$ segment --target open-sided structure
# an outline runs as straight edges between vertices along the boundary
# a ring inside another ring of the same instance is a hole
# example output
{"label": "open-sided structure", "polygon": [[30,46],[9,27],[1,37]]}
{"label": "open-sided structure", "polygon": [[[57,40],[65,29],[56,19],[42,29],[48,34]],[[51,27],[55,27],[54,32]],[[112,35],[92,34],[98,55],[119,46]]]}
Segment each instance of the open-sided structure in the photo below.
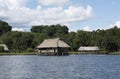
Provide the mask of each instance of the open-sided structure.
{"label": "open-sided structure", "polygon": [[38,53],[36,54],[41,55],[68,55],[69,50],[70,46],[66,43],[63,41],[59,39],[61,38],[56,38],[52,39],[45,39],[38,47],[37,45]]}
{"label": "open-sided structure", "polygon": [[98,52],[100,50],[99,47],[95,46],[82,46],[77,50],[84,53],[87,52]]}

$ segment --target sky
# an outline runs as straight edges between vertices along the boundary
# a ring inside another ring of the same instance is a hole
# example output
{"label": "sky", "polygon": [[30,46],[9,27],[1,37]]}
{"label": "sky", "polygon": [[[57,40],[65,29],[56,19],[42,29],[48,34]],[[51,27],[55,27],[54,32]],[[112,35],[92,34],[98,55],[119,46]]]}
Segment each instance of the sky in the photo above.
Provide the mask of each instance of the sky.
{"label": "sky", "polygon": [[120,5],[119,6],[120,0],[0,0],[0,20],[8,22],[12,27],[12,30],[15,31],[30,31],[30,29],[32,26],[39,25],[46,25],[59,24],[68,26],[69,30],[72,31],[82,30],[89,31],[100,29],[108,29],[113,27],[116,26],[120,27],[120,9],[119,11]]}

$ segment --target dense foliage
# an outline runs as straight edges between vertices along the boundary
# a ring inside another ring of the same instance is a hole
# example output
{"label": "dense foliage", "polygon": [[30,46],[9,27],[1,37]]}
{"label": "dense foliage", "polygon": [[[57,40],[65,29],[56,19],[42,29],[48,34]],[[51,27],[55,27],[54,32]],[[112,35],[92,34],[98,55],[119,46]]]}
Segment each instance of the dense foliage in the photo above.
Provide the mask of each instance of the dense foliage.
{"label": "dense foliage", "polygon": [[27,51],[32,48],[33,49],[39,44],[43,41],[44,37],[43,38],[40,34],[27,32],[23,32],[11,31],[13,32],[8,32],[2,35],[0,39],[1,43],[2,43],[6,44],[11,51],[18,52]]}
{"label": "dense foliage", "polygon": [[2,46],[0,46],[0,52],[4,52],[4,47]]}
{"label": "dense foliage", "polygon": [[55,37],[60,36],[66,34],[68,34],[68,30],[67,26],[62,26],[59,24],[55,25],[49,25],[48,27],[48,25],[34,26],[31,28],[31,32],[38,33],[45,35],[47,37]]}
{"label": "dense foliage", "polygon": [[[79,30],[76,32],[69,32],[67,26],[63,26],[58,24],[58,25],[49,25],[34,26],[31,28],[31,32],[22,32],[12,31],[11,33],[9,29],[9,31],[1,32],[3,33],[0,38],[0,42],[6,44],[11,51],[17,52],[28,51],[32,52],[36,47],[38,45],[45,39],[48,38],[52,38],[59,37],[64,41],[68,43],[71,47],[71,51],[77,51],[77,49],[81,46],[99,46],[101,50],[110,52],[119,51],[120,49],[120,28],[119,28],[116,26],[112,28],[105,30],[100,30],[100,29],[93,31],[87,31]],[[4,27],[3,25],[2,27]]]}
{"label": "dense foliage", "polygon": [[2,34],[7,32],[10,31],[11,31],[12,27],[6,22],[0,20],[0,35],[2,35]]}
{"label": "dense foliage", "polygon": [[[81,38],[82,40],[80,43],[79,41],[80,44],[78,45],[82,44],[83,45],[84,44],[86,46],[98,46],[102,49],[107,51],[110,52],[118,51],[120,48],[120,28],[115,27],[110,29],[104,30],[98,30],[90,32],[86,32],[85,36],[84,35],[84,38],[83,37]],[[87,40],[83,39],[86,37],[86,39]],[[81,33],[78,33],[76,34],[80,34]],[[80,38],[79,35],[78,37]],[[84,40],[85,40],[84,42],[83,40]],[[85,34],[82,34],[83,35]]]}

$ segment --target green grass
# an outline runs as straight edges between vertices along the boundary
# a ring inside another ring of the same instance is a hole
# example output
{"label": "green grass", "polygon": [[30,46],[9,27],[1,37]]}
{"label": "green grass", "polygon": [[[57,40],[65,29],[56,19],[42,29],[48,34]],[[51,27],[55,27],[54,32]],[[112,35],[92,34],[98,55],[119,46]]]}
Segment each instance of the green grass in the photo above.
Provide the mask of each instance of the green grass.
{"label": "green grass", "polygon": [[69,52],[69,54],[82,54],[80,55],[85,54],[99,54],[99,52],[95,53],[97,52]]}
{"label": "green grass", "polygon": [[0,54],[1,56],[6,55],[35,55],[35,52],[20,52],[22,53],[16,52],[18,53],[14,52],[3,52],[1,53]]}
{"label": "green grass", "polygon": [[108,54],[113,55],[120,55],[120,51],[116,52],[111,52]]}
{"label": "green grass", "polygon": [[[34,52],[3,52],[1,53],[0,51],[0,56],[9,55],[36,55],[36,53]],[[89,52],[85,53],[81,52],[69,52],[69,54],[78,54],[82,55],[87,54],[106,54],[106,52],[105,51],[101,51],[96,53]],[[109,55],[120,55],[120,51],[116,52],[111,52],[107,54]]]}
{"label": "green grass", "polygon": [[98,52],[85,52],[87,53],[81,52],[69,52],[69,54],[81,54],[79,55],[88,54],[100,54],[113,55],[120,55],[120,51],[116,52],[109,52],[109,53],[106,51],[100,51]]}

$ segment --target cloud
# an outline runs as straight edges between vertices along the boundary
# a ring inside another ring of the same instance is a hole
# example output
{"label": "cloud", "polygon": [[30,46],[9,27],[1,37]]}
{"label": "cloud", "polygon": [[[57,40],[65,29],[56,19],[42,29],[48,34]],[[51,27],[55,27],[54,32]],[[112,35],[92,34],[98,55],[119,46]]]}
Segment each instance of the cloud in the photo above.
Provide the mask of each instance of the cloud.
{"label": "cloud", "polygon": [[64,10],[63,15],[63,16],[66,20],[66,21],[70,22],[71,21],[75,22],[73,21],[80,21],[88,19],[92,17],[93,16],[93,12],[92,7],[88,5],[87,8],[85,8],[81,6],[76,6],[78,7],[74,6],[70,6],[68,9]]}
{"label": "cloud", "polygon": [[9,9],[15,8],[16,6],[16,8],[24,6],[27,4],[28,0],[0,0],[0,6],[2,6],[2,8],[6,8],[5,7]]}
{"label": "cloud", "polygon": [[61,6],[59,5],[64,5],[64,4],[69,2],[69,0],[56,0],[58,1],[54,0],[38,0],[40,4],[48,6],[51,5],[56,5]]}
{"label": "cloud", "polygon": [[115,26],[119,27],[120,29],[120,21],[116,21]]}
{"label": "cloud", "polygon": [[113,28],[114,26],[118,26],[116,27],[120,28],[120,21],[116,21],[114,24],[110,24],[108,28]]}
{"label": "cloud", "polygon": [[85,31],[90,31],[90,27],[88,26],[86,26],[81,29]]}
{"label": "cloud", "polygon": [[12,31],[24,31],[24,29],[22,28],[12,28]]}
{"label": "cloud", "polygon": [[[27,28],[29,25],[29,27],[33,25],[38,25],[55,24],[68,24],[72,22],[81,21],[86,20],[92,17],[93,15],[93,10],[91,6],[89,4],[87,7],[79,6],[73,6],[73,5],[66,7],[66,8],[65,10],[62,6],[50,7],[44,8],[40,5],[36,5],[38,6],[34,9],[29,8],[25,6],[27,4],[28,0],[0,0],[0,19],[7,21],[8,23],[17,28],[18,28],[22,27],[23,28]],[[57,0],[60,1],[64,1],[60,3],[64,3],[69,0]],[[24,26],[25,26],[27,27],[23,27]],[[41,0],[43,1],[45,0]],[[55,2],[57,2],[56,0]]]}

